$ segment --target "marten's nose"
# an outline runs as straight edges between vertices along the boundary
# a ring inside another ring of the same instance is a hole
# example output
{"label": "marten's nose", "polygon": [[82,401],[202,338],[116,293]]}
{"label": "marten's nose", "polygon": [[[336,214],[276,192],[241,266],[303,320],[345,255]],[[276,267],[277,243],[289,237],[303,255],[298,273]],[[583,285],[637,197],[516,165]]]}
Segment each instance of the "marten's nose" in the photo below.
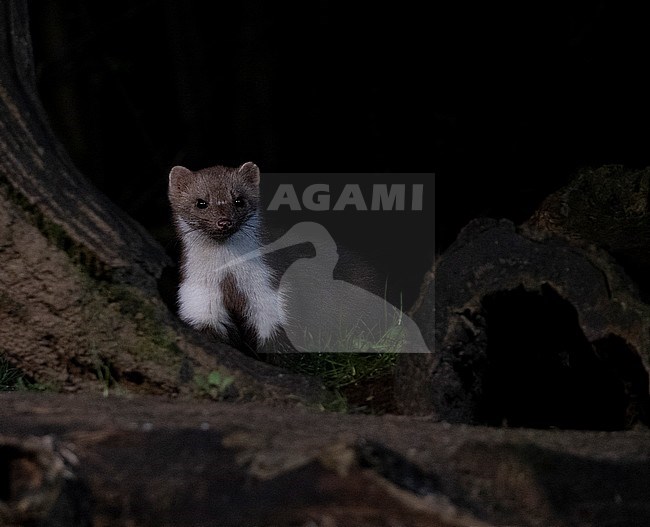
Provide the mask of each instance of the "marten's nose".
{"label": "marten's nose", "polygon": [[232,221],[227,219],[221,219],[217,221],[217,228],[220,230],[224,230],[229,229],[232,225]]}

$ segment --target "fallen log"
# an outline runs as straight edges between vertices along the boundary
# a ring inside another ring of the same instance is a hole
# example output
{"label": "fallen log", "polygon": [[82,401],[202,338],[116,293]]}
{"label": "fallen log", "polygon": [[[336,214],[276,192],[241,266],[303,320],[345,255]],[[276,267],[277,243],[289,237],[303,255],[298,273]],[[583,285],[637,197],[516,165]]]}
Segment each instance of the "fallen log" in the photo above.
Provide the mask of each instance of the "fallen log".
{"label": "fallen log", "polygon": [[[593,525],[644,525],[650,518],[650,433],[646,430],[610,433],[501,429],[442,424],[407,416],[336,415],[297,408],[281,409],[263,405],[173,401],[152,397],[82,397],[48,394],[7,393],[0,395],[0,525],[187,526],[273,526],[306,525],[384,526]],[[30,519],[18,524],[16,518]]]}
{"label": "fallen log", "polygon": [[608,254],[592,246],[542,232],[516,228],[509,220],[474,220],[462,232],[454,244],[438,259],[428,276],[413,315],[432,354],[428,355],[404,355],[399,361],[396,384],[396,399],[403,412],[425,414],[451,422],[474,424],[606,430],[626,429],[648,421],[648,373],[650,366],[650,308],[640,300],[632,281]]}

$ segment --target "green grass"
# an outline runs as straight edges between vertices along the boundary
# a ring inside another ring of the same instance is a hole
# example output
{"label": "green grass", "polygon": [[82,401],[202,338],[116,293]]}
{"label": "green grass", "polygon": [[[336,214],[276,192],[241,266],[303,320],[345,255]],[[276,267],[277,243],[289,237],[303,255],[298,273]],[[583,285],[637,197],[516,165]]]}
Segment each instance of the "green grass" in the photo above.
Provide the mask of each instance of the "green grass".
{"label": "green grass", "polygon": [[200,392],[204,395],[215,400],[221,400],[226,394],[228,389],[233,383],[235,379],[231,376],[224,375],[218,371],[214,370],[206,376],[196,375],[194,381]]}
{"label": "green grass", "polygon": [[402,323],[401,311],[398,316],[379,327],[370,328],[358,322],[354,327],[340,327],[338,333],[330,335],[313,335],[305,330],[299,353],[278,353],[273,362],[295,372],[319,378],[326,387],[338,394],[341,399],[338,410],[350,410],[345,403],[345,395],[356,390],[363,393],[364,385],[374,382],[378,382],[392,373],[399,353],[405,343],[405,329]]}
{"label": "green grass", "polygon": [[115,386],[116,382],[111,371],[110,363],[102,360],[98,359],[95,365],[95,371],[97,378],[99,381],[102,389],[102,393],[104,397],[108,397],[110,392],[110,388]]}
{"label": "green grass", "polygon": [[0,391],[13,391],[19,387],[22,379],[23,378],[22,373],[19,369],[12,367],[4,357],[0,357]]}
{"label": "green grass", "polygon": [[0,392],[7,391],[42,391],[53,390],[53,387],[48,385],[30,381],[20,369],[11,365],[5,357],[0,356]]}
{"label": "green grass", "polygon": [[294,353],[283,355],[280,361],[281,365],[295,372],[320,378],[325,386],[331,389],[339,390],[347,386],[381,377],[392,371],[396,360],[396,355],[391,353],[335,353],[319,352],[317,353]]}

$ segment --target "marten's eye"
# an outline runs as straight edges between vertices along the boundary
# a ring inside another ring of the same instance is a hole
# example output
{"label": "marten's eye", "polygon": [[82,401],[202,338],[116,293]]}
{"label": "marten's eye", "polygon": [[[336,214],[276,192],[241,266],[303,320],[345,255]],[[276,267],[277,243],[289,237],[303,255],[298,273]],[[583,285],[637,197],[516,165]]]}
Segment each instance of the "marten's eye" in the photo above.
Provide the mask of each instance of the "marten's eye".
{"label": "marten's eye", "polygon": [[237,198],[235,198],[234,203],[235,206],[240,208],[241,206],[242,208],[245,204],[245,202],[243,198],[239,197]]}
{"label": "marten's eye", "polygon": [[196,207],[200,209],[204,209],[208,207],[208,203],[205,200],[201,199],[197,199],[196,202]]}

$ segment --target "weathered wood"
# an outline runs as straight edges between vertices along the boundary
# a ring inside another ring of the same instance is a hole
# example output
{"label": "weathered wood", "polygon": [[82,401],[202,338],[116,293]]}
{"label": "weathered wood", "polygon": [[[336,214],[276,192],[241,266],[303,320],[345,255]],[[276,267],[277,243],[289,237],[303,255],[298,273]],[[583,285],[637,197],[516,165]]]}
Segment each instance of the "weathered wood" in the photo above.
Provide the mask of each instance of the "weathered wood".
{"label": "weathered wood", "polygon": [[535,213],[523,226],[534,236],[538,233],[547,233],[585,244],[594,244],[611,254],[640,288],[642,299],[650,299],[650,243],[650,169],[629,169],[620,165],[607,165],[593,169],[583,169],[564,187],[546,198]]}
{"label": "weathered wood", "polygon": [[[0,489],[16,489],[14,493],[0,492],[0,514],[7,516],[23,499],[59,489],[59,499],[49,499],[60,516],[75,511],[77,522],[65,525],[124,526],[286,526],[290,525],[407,526],[556,525],[644,525],[650,518],[650,436],[648,431],[609,433],[514,430],[444,425],[411,418],[322,414],[299,409],[281,409],[260,405],[202,404],[146,398],[96,398],[12,393],[0,395],[0,466],[30,465],[36,475],[50,469],[53,477],[25,479],[22,471],[0,471]],[[61,475],[64,467],[70,474],[66,480]]]}
{"label": "weathered wood", "polygon": [[547,197],[525,225],[538,232],[549,233],[571,239],[593,243],[622,259],[624,263],[647,268],[650,264],[650,251],[647,246],[650,235],[650,169],[632,170],[620,165],[607,165],[594,169],[583,169],[564,187]]}

